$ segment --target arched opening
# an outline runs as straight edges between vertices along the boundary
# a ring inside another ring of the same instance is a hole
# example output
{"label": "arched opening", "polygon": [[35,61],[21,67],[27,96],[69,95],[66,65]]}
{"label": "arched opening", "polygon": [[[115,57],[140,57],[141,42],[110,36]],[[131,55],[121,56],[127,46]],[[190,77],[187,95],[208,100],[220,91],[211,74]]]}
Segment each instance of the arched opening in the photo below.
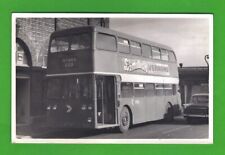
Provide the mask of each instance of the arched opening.
{"label": "arched opening", "polygon": [[30,113],[30,69],[32,65],[31,57],[29,49],[25,42],[18,38],[16,40],[16,122],[17,126],[27,124],[29,123]]}
{"label": "arched opening", "polygon": [[31,55],[28,47],[24,41],[19,38],[16,38],[16,66],[27,67],[31,67],[32,65]]}

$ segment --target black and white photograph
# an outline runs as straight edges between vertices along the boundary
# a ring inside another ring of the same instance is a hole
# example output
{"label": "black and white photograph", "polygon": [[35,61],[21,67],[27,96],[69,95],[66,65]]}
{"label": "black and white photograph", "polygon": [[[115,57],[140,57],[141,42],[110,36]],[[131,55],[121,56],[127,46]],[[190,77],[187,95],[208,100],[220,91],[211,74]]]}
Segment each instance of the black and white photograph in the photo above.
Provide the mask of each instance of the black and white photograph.
{"label": "black and white photograph", "polygon": [[12,13],[12,97],[11,121],[12,127],[11,134],[13,143],[97,143],[152,144],[156,143],[175,144],[209,144],[213,143],[213,15],[207,14],[101,14],[95,13],[91,14],[79,13]]}

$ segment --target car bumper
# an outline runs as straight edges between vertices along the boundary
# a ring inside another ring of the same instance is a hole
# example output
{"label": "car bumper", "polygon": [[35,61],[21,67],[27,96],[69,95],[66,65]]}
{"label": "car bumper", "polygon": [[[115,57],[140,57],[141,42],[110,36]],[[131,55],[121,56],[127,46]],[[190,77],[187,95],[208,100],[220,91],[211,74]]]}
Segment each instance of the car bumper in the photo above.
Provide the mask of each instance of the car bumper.
{"label": "car bumper", "polygon": [[204,118],[208,118],[208,115],[204,115],[192,114],[183,114],[184,117],[193,117]]}

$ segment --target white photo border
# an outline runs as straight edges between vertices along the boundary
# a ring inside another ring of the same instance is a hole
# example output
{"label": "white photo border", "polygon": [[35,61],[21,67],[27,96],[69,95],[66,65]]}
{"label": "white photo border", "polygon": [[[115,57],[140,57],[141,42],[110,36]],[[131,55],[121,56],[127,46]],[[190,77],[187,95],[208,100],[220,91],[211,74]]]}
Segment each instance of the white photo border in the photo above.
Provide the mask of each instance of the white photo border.
{"label": "white photo border", "polygon": [[[49,144],[47,143],[55,144],[53,143],[66,144],[213,144],[213,14],[129,14],[125,14],[103,13],[105,14],[99,13],[12,13],[12,28],[11,39],[12,37],[11,44],[11,75],[11,110],[11,143],[42,143]],[[185,19],[191,18],[189,19],[199,18],[208,19],[209,23],[209,135],[208,139],[29,139],[31,138],[18,139],[16,135],[16,66],[15,62],[16,58],[15,56],[16,46],[16,18],[153,18],[157,19],[162,18],[169,18],[174,19],[178,18]]]}

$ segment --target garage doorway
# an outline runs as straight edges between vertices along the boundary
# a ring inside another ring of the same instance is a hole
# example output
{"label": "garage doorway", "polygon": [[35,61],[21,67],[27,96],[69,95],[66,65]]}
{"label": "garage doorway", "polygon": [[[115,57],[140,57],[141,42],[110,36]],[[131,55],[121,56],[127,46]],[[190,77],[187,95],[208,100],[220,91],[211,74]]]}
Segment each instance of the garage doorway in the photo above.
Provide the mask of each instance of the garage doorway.
{"label": "garage doorway", "polygon": [[16,119],[17,125],[28,124],[29,122],[30,110],[30,78],[28,77],[20,77],[16,79]]}
{"label": "garage doorway", "polygon": [[30,123],[30,84],[31,78],[30,80],[31,71],[30,69],[32,65],[31,56],[28,46],[26,45],[24,41],[18,38],[16,40],[16,125],[26,125]]}

